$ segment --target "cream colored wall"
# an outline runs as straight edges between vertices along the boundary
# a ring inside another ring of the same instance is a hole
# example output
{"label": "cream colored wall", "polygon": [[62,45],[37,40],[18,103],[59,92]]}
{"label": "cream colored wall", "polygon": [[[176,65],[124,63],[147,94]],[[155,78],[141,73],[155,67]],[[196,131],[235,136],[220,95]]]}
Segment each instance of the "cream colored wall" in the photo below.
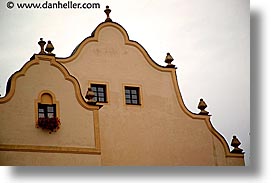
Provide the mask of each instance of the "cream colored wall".
{"label": "cream colored wall", "polygon": [[[0,118],[1,127],[0,140],[0,145],[11,145],[13,149],[15,145],[27,146],[31,152],[33,147],[36,151],[40,149],[47,149],[47,147],[64,147],[69,149],[70,147],[79,148],[95,148],[94,119],[93,111],[83,108],[77,100],[73,83],[69,80],[65,80],[63,73],[56,67],[52,65],[49,60],[43,60],[37,61],[33,60],[38,63],[29,67],[23,76],[18,77],[16,80],[15,90],[14,94],[9,101],[5,102],[2,98],[0,101],[0,109],[1,113]],[[36,106],[35,100],[38,99],[39,93],[44,90],[48,90],[52,92],[59,103],[61,127],[58,131],[50,134],[46,131],[35,127],[35,104]],[[71,155],[64,154],[64,157],[69,157],[69,159],[61,158],[62,154],[54,153],[49,153],[41,154],[21,152],[1,152],[1,161],[5,164],[25,164],[30,165],[38,163],[30,160],[31,157],[38,160],[42,164],[52,163],[50,159],[61,165],[61,164],[72,163],[76,162],[76,157],[80,158],[82,162],[86,159],[88,164],[88,162],[95,163],[94,165],[98,165],[100,161],[100,155],[95,155],[91,156]],[[92,157],[92,161],[89,161],[88,157]],[[46,158],[41,159],[42,156]],[[16,157],[23,157],[21,159]]]}
{"label": "cream colored wall", "polygon": [[241,157],[227,157],[227,166],[244,166],[245,162],[244,164],[244,159]]}
{"label": "cream colored wall", "polygon": [[[89,81],[100,81],[109,83],[109,103],[104,105],[100,112],[101,148],[102,146],[102,165],[226,165],[226,153],[224,149],[224,145],[209,129],[209,118],[201,117],[194,118],[194,115],[189,112],[184,112],[180,103],[173,79],[173,69],[161,69],[157,66],[153,67],[151,62],[148,61],[148,56],[144,55],[136,44],[130,44],[124,31],[120,26],[110,23],[106,23],[106,26],[100,26],[95,33],[95,38],[90,38],[81,44],[75,55],[67,59],[57,59],[62,62],[71,73],[79,79],[82,91],[83,93],[89,86]],[[142,97],[142,106],[135,106],[125,105],[123,85],[141,85]]]}
{"label": "cream colored wall", "polygon": [[[151,61],[148,55],[142,47],[136,43],[129,41],[125,30],[117,24],[109,23],[104,23],[97,28],[94,38],[89,38],[82,42],[74,55],[66,59],[58,59],[56,63],[53,56],[37,55],[35,59],[26,64],[21,71],[13,76],[11,90],[5,98],[0,98],[1,123],[0,144],[0,164],[5,165],[188,165],[244,165],[243,156],[230,153],[228,146],[222,136],[212,127],[209,116],[201,116],[190,113],[183,104],[177,84],[174,68],[162,68]],[[51,134],[35,127],[35,101],[43,90],[48,90],[52,92],[59,103],[61,127],[57,132]],[[82,99],[92,81],[96,83],[107,83],[109,102],[99,111],[99,106],[90,106]],[[141,87],[141,106],[125,105],[124,96],[124,86],[133,85]],[[65,67],[58,64],[62,63]]]}
{"label": "cream colored wall", "polygon": [[99,166],[101,163],[100,156],[98,155],[78,154],[56,153],[48,153],[26,152],[11,152],[13,151],[8,152],[0,151],[0,165],[5,166],[31,166],[29,165],[36,166],[91,166],[91,165],[95,166]]}
{"label": "cream colored wall", "polygon": [[[1,113],[1,127],[0,142],[7,144],[20,144],[43,145],[53,145],[72,146],[70,145],[85,147],[94,147],[95,145],[94,141],[93,116],[92,111],[84,110],[83,109],[76,100],[73,85],[68,81],[64,80],[64,77],[58,69],[50,65],[50,61],[40,61],[40,65],[35,65],[29,68],[24,77],[21,77],[17,79],[15,94],[9,102],[4,105],[0,105]],[[61,128],[55,133],[49,134],[48,132],[35,128],[35,117],[34,102],[38,97],[39,93],[44,90],[50,90],[55,94],[56,98],[60,105],[60,114]]]}

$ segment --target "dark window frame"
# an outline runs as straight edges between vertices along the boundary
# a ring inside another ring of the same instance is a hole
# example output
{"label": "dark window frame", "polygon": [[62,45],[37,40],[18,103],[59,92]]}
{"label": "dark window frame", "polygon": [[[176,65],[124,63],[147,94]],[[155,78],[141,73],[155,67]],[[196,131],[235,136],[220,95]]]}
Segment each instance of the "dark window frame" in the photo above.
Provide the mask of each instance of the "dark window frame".
{"label": "dark window frame", "polygon": [[[56,104],[44,104],[38,103],[38,118],[53,118],[57,117],[56,114]],[[50,112],[50,108],[53,108],[52,112],[51,110]],[[43,117],[39,117],[42,116],[43,113]]]}
{"label": "dark window frame", "polygon": [[92,89],[93,93],[94,91],[95,97],[93,99],[98,102],[101,103],[108,103],[107,94],[107,85],[103,84],[101,84],[91,83],[90,85]]}
{"label": "dark window frame", "polygon": [[128,105],[141,105],[140,89],[140,87],[130,86],[126,86],[124,87],[125,103]]}

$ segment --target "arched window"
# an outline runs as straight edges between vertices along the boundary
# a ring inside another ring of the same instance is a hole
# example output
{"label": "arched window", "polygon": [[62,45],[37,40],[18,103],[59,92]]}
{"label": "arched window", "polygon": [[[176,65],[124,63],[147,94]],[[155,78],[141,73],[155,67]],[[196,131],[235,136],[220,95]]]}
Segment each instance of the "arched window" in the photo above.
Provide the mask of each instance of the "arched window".
{"label": "arched window", "polygon": [[53,100],[51,95],[47,93],[43,93],[41,97],[41,103],[38,103],[38,118],[52,118],[56,117],[56,104],[53,104]]}
{"label": "arched window", "polygon": [[35,100],[35,112],[36,120],[34,121],[38,121],[39,118],[59,118],[59,104],[57,100],[56,102],[55,95],[50,91],[46,91],[47,90],[40,92],[40,93],[37,100]]}

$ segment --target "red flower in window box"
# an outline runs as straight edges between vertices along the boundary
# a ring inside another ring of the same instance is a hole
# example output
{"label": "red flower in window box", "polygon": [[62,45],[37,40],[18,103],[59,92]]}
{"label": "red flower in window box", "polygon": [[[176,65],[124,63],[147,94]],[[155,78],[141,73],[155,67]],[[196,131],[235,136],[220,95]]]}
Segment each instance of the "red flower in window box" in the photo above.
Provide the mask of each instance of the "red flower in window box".
{"label": "red flower in window box", "polygon": [[37,123],[37,127],[40,128],[45,129],[51,131],[48,133],[55,132],[59,129],[61,124],[59,119],[56,117],[52,118],[39,118]]}

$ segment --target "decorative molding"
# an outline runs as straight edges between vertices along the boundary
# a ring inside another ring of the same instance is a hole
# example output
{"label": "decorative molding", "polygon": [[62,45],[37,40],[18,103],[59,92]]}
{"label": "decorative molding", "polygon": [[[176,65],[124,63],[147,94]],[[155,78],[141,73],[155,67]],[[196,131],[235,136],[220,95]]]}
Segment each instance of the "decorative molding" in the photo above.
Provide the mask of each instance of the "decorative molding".
{"label": "decorative molding", "polygon": [[103,106],[99,105],[88,105],[85,101],[81,93],[80,85],[77,79],[68,72],[68,71],[63,65],[56,61],[54,56],[44,55],[34,55],[32,60],[28,62],[18,71],[11,76],[10,81],[10,91],[2,98],[0,98],[0,104],[8,102],[12,97],[15,93],[16,81],[19,77],[24,76],[28,69],[33,65],[39,64],[41,60],[42,61],[49,61],[51,65],[59,69],[63,75],[65,79],[66,80],[70,81],[73,85],[75,90],[75,95],[77,99],[77,100],[81,106],[89,110],[97,110]]}
{"label": "decorative molding", "polygon": [[90,105],[86,103],[81,93],[81,90],[80,85],[77,79],[71,75],[69,73],[67,69],[61,64],[55,61],[55,59],[51,60],[51,65],[52,65],[58,68],[63,74],[65,79],[72,82],[75,90],[75,95],[77,99],[81,106],[89,110],[97,110],[103,106],[99,105]]}
{"label": "decorative molding", "polygon": [[99,150],[100,152],[101,148],[100,137],[100,133],[99,118],[99,114],[98,110],[94,110],[93,113],[94,129],[94,133],[95,145],[95,149]]}
{"label": "decorative molding", "polygon": [[18,145],[4,144],[0,144],[0,151],[8,151],[27,152],[32,152],[51,153],[61,153],[80,154],[95,154],[99,155],[101,154],[101,150],[97,148],[92,148],[74,147],[68,147],[50,146],[44,146],[26,145]]}
{"label": "decorative molding", "polygon": [[35,65],[39,64],[39,60],[31,60],[33,61],[28,61],[21,69],[13,74],[9,79],[8,83],[10,84],[9,88],[9,92],[7,93],[6,94],[3,98],[0,98],[0,104],[8,102],[13,96],[15,92],[16,82],[19,77],[25,76],[26,71],[32,66]]}
{"label": "decorative molding", "polygon": [[99,42],[99,35],[101,30],[106,27],[113,27],[120,31],[123,36],[124,40],[124,44],[127,45],[132,46],[138,49],[143,55],[146,59],[146,60],[151,66],[160,71],[168,72],[172,70],[174,70],[174,68],[167,68],[159,65],[151,59],[151,58],[148,53],[139,43],[135,41],[129,40],[129,37],[126,31],[122,26],[117,23],[111,22],[103,22],[105,23],[101,23],[94,31],[92,36],[87,38],[82,42],[78,45],[76,49],[70,57],[64,58],[56,58],[57,61],[64,64],[70,62],[74,61],[80,54],[85,45],[91,42]]}
{"label": "decorative molding", "polygon": [[195,114],[189,111],[185,105],[182,98],[179,88],[177,80],[176,72],[175,70],[171,70],[171,75],[173,83],[174,88],[176,93],[177,98],[180,106],[183,111],[186,114],[193,119],[197,119],[204,120],[205,123],[210,132],[216,137],[218,138],[218,139],[222,144],[224,148],[226,157],[244,157],[244,155],[236,154],[230,152],[229,147],[225,139],[213,126],[210,120],[211,115],[201,115]]}
{"label": "decorative molding", "polygon": [[90,147],[91,148],[85,147],[72,147],[52,146],[45,146],[29,145],[25,145],[5,144],[0,144],[0,151],[10,151],[29,152],[35,152],[54,153],[62,153],[81,154],[96,154],[100,155],[101,153],[100,136],[99,119],[99,115],[98,110],[94,110],[93,112],[94,128],[94,132],[95,146],[94,148]]}

